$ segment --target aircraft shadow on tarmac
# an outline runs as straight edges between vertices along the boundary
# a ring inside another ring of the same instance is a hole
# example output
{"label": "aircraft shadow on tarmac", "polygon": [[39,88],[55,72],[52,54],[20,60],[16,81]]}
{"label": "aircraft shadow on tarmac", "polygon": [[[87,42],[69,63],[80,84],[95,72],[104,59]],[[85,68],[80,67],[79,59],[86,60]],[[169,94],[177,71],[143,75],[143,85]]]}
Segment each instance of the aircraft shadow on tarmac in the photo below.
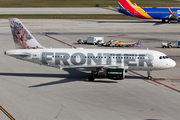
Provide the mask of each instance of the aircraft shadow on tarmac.
{"label": "aircraft shadow on tarmac", "polygon": [[[87,79],[90,74],[91,73],[85,73],[80,71],[74,70],[64,70],[66,71],[70,74],[49,74],[43,73],[45,74],[41,73],[0,73],[0,76],[11,76],[28,77],[42,77],[59,78],[65,78],[63,79],[51,82],[44,83],[36,85],[29,86],[29,88],[34,87],[40,87],[52,85],[65,83],[78,81],[91,82],[87,80]],[[92,82],[99,83],[119,83],[117,82],[121,80],[110,80],[112,79],[106,80],[102,80],[106,78],[102,76],[101,76],[100,76],[96,78],[98,79]],[[131,76],[126,76],[125,79],[144,79],[143,77]]]}
{"label": "aircraft shadow on tarmac", "polygon": [[[87,20],[90,22],[104,23],[154,23],[154,25],[152,26],[167,24],[168,24],[170,23],[162,23],[162,21],[161,20],[157,21],[157,20],[152,21],[154,20],[149,21],[151,20],[140,20],[137,19],[133,20],[123,20],[119,21],[113,20],[102,20],[104,21],[97,20],[99,21],[93,20]],[[180,23],[179,23],[172,21],[170,24],[180,24]]]}

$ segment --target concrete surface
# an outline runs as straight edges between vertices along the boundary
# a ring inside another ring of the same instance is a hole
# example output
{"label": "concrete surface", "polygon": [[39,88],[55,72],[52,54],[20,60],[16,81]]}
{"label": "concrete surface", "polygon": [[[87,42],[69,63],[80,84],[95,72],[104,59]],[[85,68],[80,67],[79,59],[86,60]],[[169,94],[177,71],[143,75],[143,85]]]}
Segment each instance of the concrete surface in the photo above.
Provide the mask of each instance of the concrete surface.
{"label": "concrete surface", "polygon": [[[4,107],[15,119],[20,120],[92,120],[164,120],[180,120],[179,114],[180,110],[180,93],[177,92],[154,82],[146,79],[128,71],[124,80],[117,81],[104,78],[97,78],[95,82],[87,82],[88,72],[81,72],[72,70],[64,71],[60,71],[59,69],[42,66],[13,58],[3,54],[5,50],[13,49],[14,46],[9,25],[7,19],[0,19],[0,33],[1,37],[0,42],[0,59],[0,105]],[[177,65],[175,68],[161,71],[153,71],[152,76],[156,78],[165,78],[165,81],[158,81],[180,90],[179,82],[180,61],[179,48],[165,49],[160,48],[162,42],[174,41],[180,38],[179,30],[180,31],[179,23],[163,24],[159,21],[155,21],[133,20],[129,21],[125,20],[73,20],[40,20],[22,19],[21,21],[39,42],[41,44],[46,47],[57,47],[61,48],[70,47],[45,36],[43,33],[49,33],[49,35],[73,45],[77,47],[92,48],[105,48],[91,45],[80,45],[75,42],[79,39],[85,39],[89,36],[101,36],[105,37],[105,42],[111,39],[115,39],[127,42],[141,40],[143,47],[141,48],[135,47],[130,49],[146,49],[147,48],[163,52],[176,61]],[[0,110],[0,117],[4,120],[9,119]],[[137,72],[146,76],[147,72]],[[121,49],[119,48],[106,48],[107,49]],[[130,48],[121,48],[124,49],[128,49]]]}
{"label": "concrete surface", "polygon": [[66,7],[54,7],[56,8],[52,7],[54,8],[0,8],[0,14],[120,14],[120,13],[115,11],[104,8],[96,7],[68,7],[70,8]]}

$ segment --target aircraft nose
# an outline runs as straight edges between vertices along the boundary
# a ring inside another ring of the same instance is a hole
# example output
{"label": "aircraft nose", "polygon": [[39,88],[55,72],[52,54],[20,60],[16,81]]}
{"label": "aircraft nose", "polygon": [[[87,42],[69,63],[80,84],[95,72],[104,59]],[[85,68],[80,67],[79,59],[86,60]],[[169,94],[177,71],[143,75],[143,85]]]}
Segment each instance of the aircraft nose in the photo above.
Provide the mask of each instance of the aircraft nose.
{"label": "aircraft nose", "polygon": [[173,60],[171,60],[170,67],[172,67],[172,68],[176,66],[176,62]]}

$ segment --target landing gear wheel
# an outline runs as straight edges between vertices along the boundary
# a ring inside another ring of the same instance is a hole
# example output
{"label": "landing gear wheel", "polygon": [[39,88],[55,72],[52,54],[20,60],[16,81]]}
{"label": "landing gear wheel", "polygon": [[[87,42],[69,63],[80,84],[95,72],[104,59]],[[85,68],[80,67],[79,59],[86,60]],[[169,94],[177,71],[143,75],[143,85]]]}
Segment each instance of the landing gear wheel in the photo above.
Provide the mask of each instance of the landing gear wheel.
{"label": "landing gear wheel", "polygon": [[169,19],[162,19],[162,23],[171,23],[171,20]]}
{"label": "landing gear wheel", "polygon": [[168,23],[171,23],[171,20],[168,20]]}
{"label": "landing gear wheel", "polygon": [[165,23],[165,19],[162,19],[162,23]]}
{"label": "landing gear wheel", "polygon": [[153,78],[150,76],[148,76],[147,79],[150,80]]}
{"label": "landing gear wheel", "polygon": [[94,75],[90,75],[88,78],[89,81],[94,81],[95,77]]}

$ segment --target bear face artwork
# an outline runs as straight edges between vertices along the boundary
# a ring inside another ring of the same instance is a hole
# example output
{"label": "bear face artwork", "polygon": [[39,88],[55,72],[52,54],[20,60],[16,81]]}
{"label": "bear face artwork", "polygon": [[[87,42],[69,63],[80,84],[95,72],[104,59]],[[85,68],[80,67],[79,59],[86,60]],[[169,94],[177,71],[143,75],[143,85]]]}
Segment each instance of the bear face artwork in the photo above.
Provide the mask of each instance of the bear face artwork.
{"label": "bear face artwork", "polygon": [[27,47],[27,39],[25,33],[26,35],[26,31],[24,30],[22,25],[18,26],[14,25],[14,31],[13,35],[14,41],[18,48],[21,49],[26,49]]}

